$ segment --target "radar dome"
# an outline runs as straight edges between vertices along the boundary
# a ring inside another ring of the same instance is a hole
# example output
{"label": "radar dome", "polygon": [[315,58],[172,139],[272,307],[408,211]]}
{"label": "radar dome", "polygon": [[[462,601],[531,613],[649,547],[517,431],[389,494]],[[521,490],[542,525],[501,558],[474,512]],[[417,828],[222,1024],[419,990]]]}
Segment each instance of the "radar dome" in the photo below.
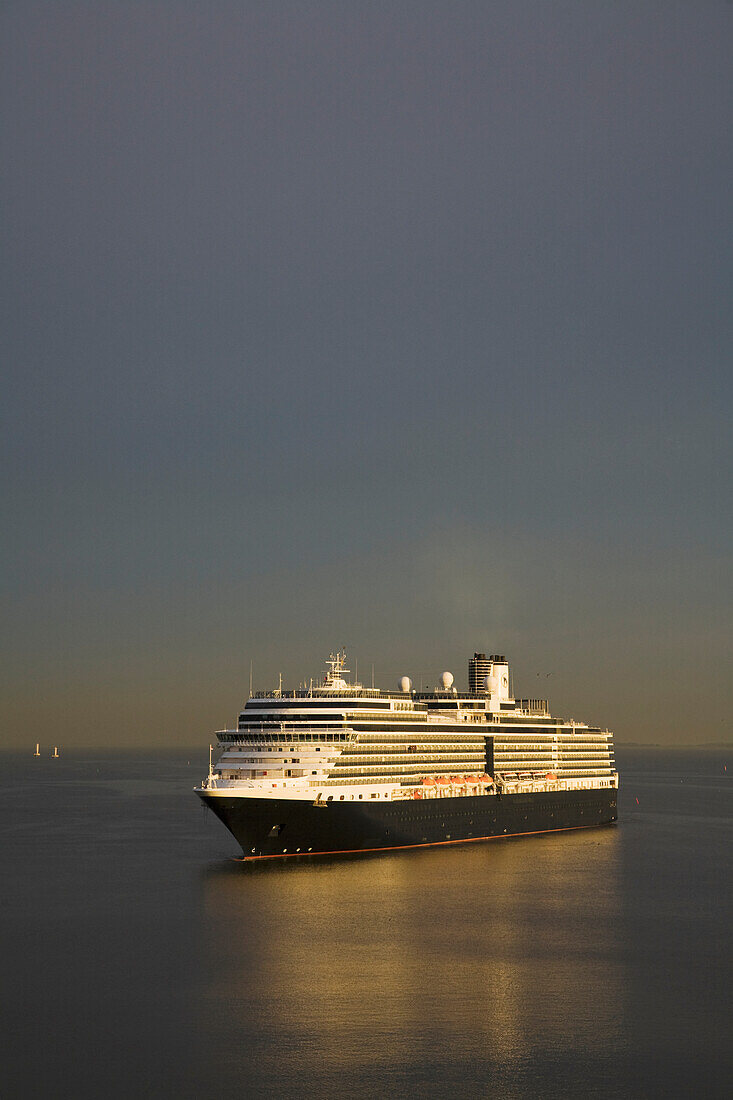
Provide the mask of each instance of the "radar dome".
{"label": "radar dome", "polygon": [[412,683],[409,677],[403,676],[399,681],[398,686],[399,690],[406,693],[410,691],[412,687]]}
{"label": "radar dome", "polygon": [[444,690],[449,690],[452,686],[454,682],[454,677],[452,673],[448,671],[444,671],[441,676],[441,683]]}

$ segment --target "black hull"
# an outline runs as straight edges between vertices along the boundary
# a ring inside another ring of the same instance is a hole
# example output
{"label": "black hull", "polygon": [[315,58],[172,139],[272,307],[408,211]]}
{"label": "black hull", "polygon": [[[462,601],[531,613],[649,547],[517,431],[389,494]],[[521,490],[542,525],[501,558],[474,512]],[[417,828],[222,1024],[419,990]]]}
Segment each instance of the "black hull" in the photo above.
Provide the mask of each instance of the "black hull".
{"label": "black hull", "polygon": [[416,800],[314,803],[310,801],[247,798],[200,794],[203,799],[239,842],[245,859],[282,858],[306,854],[335,854],[449,844],[610,824],[617,820],[617,790],[607,788],[590,790],[439,798]]}

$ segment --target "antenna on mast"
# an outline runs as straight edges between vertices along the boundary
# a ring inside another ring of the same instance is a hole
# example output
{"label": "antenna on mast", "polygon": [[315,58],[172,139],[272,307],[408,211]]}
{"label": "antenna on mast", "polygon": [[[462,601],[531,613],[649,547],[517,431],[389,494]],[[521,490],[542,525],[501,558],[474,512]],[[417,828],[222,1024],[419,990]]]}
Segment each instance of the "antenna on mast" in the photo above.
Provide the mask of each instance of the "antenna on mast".
{"label": "antenna on mast", "polygon": [[249,698],[252,698],[253,690],[253,663],[250,659],[249,680]]}
{"label": "antenna on mast", "polygon": [[346,652],[345,647],[343,650],[330,654],[326,661],[328,667],[323,680],[323,688],[329,690],[344,690],[348,688],[347,682],[343,679],[343,674],[348,672],[349,670],[345,668]]}

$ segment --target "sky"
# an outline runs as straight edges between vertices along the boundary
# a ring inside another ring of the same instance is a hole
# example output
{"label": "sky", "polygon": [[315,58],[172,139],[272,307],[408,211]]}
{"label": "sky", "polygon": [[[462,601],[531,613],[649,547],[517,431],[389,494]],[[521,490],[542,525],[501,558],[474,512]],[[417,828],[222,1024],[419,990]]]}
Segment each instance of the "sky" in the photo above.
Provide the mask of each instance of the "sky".
{"label": "sky", "polygon": [[296,685],[320,674],[328,651],[344,645],[361,680],[392,688],[403,673],[428,686],[449,669],[463,688],[474,650],[508,654],[517,695],[548,696],[554,713],[614,729],[618,742],[699,743],[733,741],[730,720],[732,291],[731,238],[733,5],[725,0],[564,0],[227,2],[7,0],[0,10],[0,224],[2,399],[3,742],[9,747],[189,747],[206,757],[212,731],[232,724],[249,686]]}

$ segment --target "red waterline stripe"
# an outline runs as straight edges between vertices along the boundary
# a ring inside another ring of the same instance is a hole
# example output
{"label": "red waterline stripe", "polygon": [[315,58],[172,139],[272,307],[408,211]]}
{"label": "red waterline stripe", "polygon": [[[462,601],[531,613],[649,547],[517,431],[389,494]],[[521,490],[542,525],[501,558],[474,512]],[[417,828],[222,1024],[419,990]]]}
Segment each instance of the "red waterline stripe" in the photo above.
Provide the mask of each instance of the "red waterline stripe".
{"label": "red waterline stripe", "polygon": [[267,855],[250,855],[239,858],[233,857],[234,862],[246,862],[284,858],[292,858],[311,855],[315,856],[341,854],[361,854],[371,852],[381,852],[470,843],[521,836],[530,836],[559,831],[573,831],[577,829],[598,827],[615,822],[602,822],[589,825],[563,827],[559,829],[537,830],[513,834],[504,833],[486,837],[470,838],[385,847],[365,848],[351,850],[309,851],[278,853]]}

